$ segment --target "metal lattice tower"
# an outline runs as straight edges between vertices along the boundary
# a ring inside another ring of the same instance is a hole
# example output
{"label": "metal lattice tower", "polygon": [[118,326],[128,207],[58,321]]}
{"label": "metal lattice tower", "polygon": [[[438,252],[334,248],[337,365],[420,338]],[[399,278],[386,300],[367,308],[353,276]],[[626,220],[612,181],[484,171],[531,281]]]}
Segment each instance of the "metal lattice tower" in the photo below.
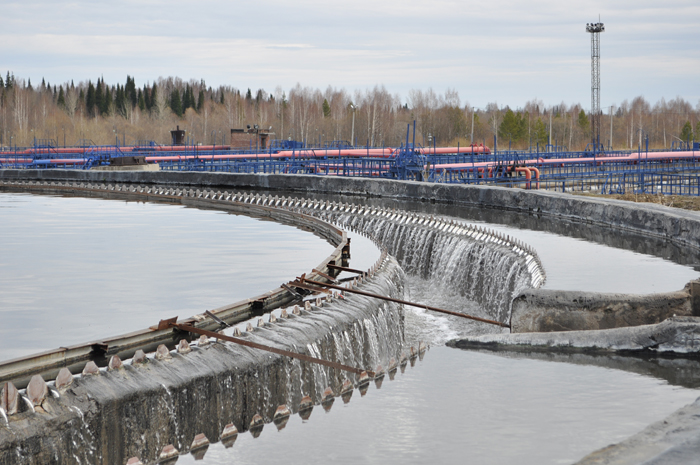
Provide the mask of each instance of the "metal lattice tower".
{"label": "metal lattice tower", "polygon": [[596,23],[589,23],[586,27],[586,31],[591,34],[591,140],[595,148],[599,142],[600,126],[600,117],[601,113],[600,104],[600,40],[599,36],[600,32],[604,32],[605,28],[603,23],[600,22]]}

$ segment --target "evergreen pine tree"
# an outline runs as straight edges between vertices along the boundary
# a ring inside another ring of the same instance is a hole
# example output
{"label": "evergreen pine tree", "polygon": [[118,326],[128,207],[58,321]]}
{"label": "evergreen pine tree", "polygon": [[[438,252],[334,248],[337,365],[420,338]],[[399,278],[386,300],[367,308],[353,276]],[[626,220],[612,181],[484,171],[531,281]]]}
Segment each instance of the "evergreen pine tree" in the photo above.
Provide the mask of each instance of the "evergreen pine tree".
{"label": "evergreen pine tree", "polygon": [[324,118],[329,118],[331,115],[331,109],[327,99],[324,99],[322,106],[323,114]]}
{"label": "evergreen pine tree", "polygon": [[125,95],[124,88],[117,84],[116,89],[115,98],[114,102],[115,114],[119,114],[126,117],[126,100]]}
{"label": "evergreen pine tree", "polygon": [[134,77],[127,76],[127,82],[126,86],[124,90],[131,106],[133,109],[137,105],[138,99],[135,83]]}
{"label": "evergreen pine tree", "polygon": [[113,87],[111,90],[109,86],[105,85],[105,90],[103,98],[103,104],[101,110],[101,115],[107,115],[111,114],[112,110],[112,99]]}
{"label": "evergreen pine tree", "polygon": [[146,110],[150,111],[151,108],[151,104],[150,97],[152,91],[150,89],[145,83],[143,88],[142,95],[142,96],[144,100],[144,105]]}
{"label": "evergreen pine tree", "polygon": [[[94,85],[89,80],[88,85],[87,94],[85,97],[85,105],[88,116],[92,117],[95,116],[96,98],[96,90]],[[82,92],[83,92],[81,88],[81,101],[82,99]]]}
{"label": "evergreen pine tree", "polygon": [[534,125],[532,132],[532,144],[534,145],[539,143],[539,146],[542,147],[546,146],[548,139],[548,131],[546,126],[542,120],[538,118]]}
{"label": "evergreen pine tree", "polygon": [[587,116],[584,110],[582,109],[581,108],[578,118],[578,123],[579,127],[584,131],[587,131],[589,127],[589,121]]}
{"label": "evergreen pine tree", "polygon": [[99,115],[102,111],[103,105],[103,92],[101,80],[99,77],[96,86],[95,84],[94,103],[95,108],[93,111],[95,116]]}
{"label": "evergreen pine tree", "polygon": [[225,103],[225,96],[223,90],[221,90],[220,93],[220,103],[223,104]]}
{"label": "evergreen pine tree", "polygon": [[28,80],[27,89],[31,91],[32,89],[33,91],[33,88],[31,84],[31,80],[29,77]]}
{"label": "evergreen pine tree", "polygon": [[520,114],[516,115],[511,109],[508,109],[498,130],[498,137],[503,140],[508,140],[513,142],[517,142],[521,140],[523,136],[522,131],[523,128],[522,121]]}
{"label": "evergreen pine tree", "polygon": [[205,96],[204,91],[203,89],[200,89],[198,98],[197,107],[197,111],[199,112],[202,110],[204,103]]}
{"label": "evergreen pine tree", "polygon": [[44,79],[42,76],[42,80],[40,89],[42,92],[46,90],[46,84]]}
{"label": "evergreen pine tree", "polygon": [[0,88],[4,88],[4,82],[1,75],[0,76]]}
{"label": "evergreen pine tree", "polygon": [[62,87],[62,85],[59,90],[58,98],[57,100],[57,104],[60,108],[65,109],[65,104],[66,106],[65,99],[64,91]]}
{"label": "evergreen pine tree", "polygon": [[688,120],[682,128],[679,138],[684,142],[694,141],[693,140],[693,133],[691,124]]}
{"label": "evergreen pine tree", "polygon": [[146,105],[143,93],[140,88],[138,91],[137,103],[140,110],[143,111],[146,109]]}
{"label": "evergreen pine tree", "polygon": [[173,112],[179,117],[181,117],[183,113],[182,102],[179,91],[175,88],[171,93],[170,106]]}
{"label": "evergreen pine tree", "polygon": [[190,88],[189,84],[186,84],[186,86],[185,90],[183,94],[182,105],[183,112],[185,112],[190,106]]}
{"label": "evergreen pine tree", "polygon": [[14,75],[11,76],[9,71],[8,70],[5,82],[5,85],[7,89],[12,89],[14,85]]}
{"label": "evergreen pine tree", "polygon": [[149,111],[152,111],[157,99],[157,87],[155,81],[150,92],[150,96],[148,101],[150,101]]}
{"label": "evergreen pine tree", "polygon": [[252,99],[252,95],[251,90],[249,87],[248,89],[245,97],[248,102],[250,102]]}

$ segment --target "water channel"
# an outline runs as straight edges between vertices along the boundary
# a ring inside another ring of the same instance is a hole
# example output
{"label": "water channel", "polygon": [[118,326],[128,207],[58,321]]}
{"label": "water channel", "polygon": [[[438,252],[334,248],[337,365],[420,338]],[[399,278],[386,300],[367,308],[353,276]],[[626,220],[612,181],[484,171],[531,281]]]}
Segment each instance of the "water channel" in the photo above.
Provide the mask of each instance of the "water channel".
{"label": "water channel", "polygon": [[[422,339],[432,346],[426,357],[377,389],[373,384],[364,397],[357,390],[347,405],[338,400],[328,414],[317,406],[308,421],[294,415],[280,432],[270,423],[258,438],[243,432],[229,449],[220,443],[211,444],[201,463],[421,463],[570,464],[594,450],[625,438],[698,398],[697,382],[657,375],[652,362],[622,362],[613,357],[553,357],[527,358],[521,355],[480,353],[446,348],[443,343],[475,328],[414,309],[406,309],[406,340],[411,345]],[[239,216],[166,205],[0,193],[0,221],[3,237],[0,265],[0,311],[3,317],[0,359],[145,327],[164,316],[185,316],[264,292],[317,265],[333,248],[312,234],[289,227]],[[576,238],[507,225],[491,225],[532,245],[538,250],[548,275],[548,288],[644,293],[676,290],[699,275],[695,269],[659,257]],[[407,289],[411,299],[461,311],[471,305],[439,283],[408,276]],[[351,267],[366,268],[376,259],[377,250],[359,235],[353,235]],[[181,455],[177,463],[195,463],[193,455]]]}

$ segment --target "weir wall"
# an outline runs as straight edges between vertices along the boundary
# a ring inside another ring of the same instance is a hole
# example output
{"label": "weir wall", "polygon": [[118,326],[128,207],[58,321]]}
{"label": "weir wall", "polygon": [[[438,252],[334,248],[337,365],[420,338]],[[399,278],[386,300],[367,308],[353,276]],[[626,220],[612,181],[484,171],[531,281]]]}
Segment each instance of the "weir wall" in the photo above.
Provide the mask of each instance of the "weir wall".
{"label": "weir wall", "polygon": [[[125,334],[52,350],[30,356],[0,363],[0,383],[11,381],[19,388],[25,387],[33,374],[40,374],[46,379],[54,379],[60,368],[67,367],[74,373],[80,373],[86,361],[91,360],[105,367],[110,357],[116,355],[123,359],[131,358],[137,349],[153,352],[160,343],[173,348],[177,342],[171,329],[156,329],[152,327]],[[322,274],[335,274],[327,265],[343,265],[348,240],[345,232],[324,221],[305,215],[284,210],[250,203],[221,201],[213,198],[179,195],[165,191],[158,193],[101,190],[56,185],[52,186],[34,186],[33,192],[52,195],[73,195],[111,199],[168,202],[177,203],[203,209],[216,209],[271,220],[311,232],[335,246],[335,250],[316,267]],[[281,287],[257,296],[210,310],[226,323],[232,324],[246,320],[296,300],[297,296]],[[184,324],[194,323],[199,329],[216,330],[219,324],[201,314],[178,320]],[[323,275],[306,269],[308,278],[324,280]]]}
{"label": "weir wall", "polygon": [[[194,172],[101,172],[58,170],[0,170],[0,180],[29,179],[38,180],[143,183],[245,189],[338,195],[359,198],[383,198],[426,202],[524,213],[534,216],[611,229],[611,235],[616,231],[631,232],[671,243],[696,255],[700,248],[700,213],[656,205],[588,197],[545,191],[532,191],[486,186],[448,185],[375,179],[303,175],[243,174]],[[514,332],[526,332],[599,329],[613,327],[657,323],[671,315],[700,315],[700,286],[696,281],[675,293],[644,296],[552,291],[536,289],[528,291],[515,298],[512,313]]]}
{"label": "weir wall", "polygon": [[693,249],[700,249],[700,217],[699,213],[650,204],[633,204],[623,201],[577,196],[557,192],[513,189],[493,186],[448,185],[430,183],[376,179],[302,175],[244,174],[196,172],[104,172],[59,170],[0,170],[0,180],[74,180],[100,182],[139,183],[257,189],[266,191],[311,192],[364,197],[379,197],[436,202],[522,212],[542,216],[547,216],[641,233],[645,235],[662,238]]}
{"label": "weir wall", "polygon": [[[163,361],[152,357],[147,364],[129,363],[118,369],[103,368],[98,375],[82,375],[66,388],[49,382],[50,395],[30,407],[29,390],[22,392],[19,412],[13,412],[0,436],[0,463],[48,463],[70,456],[92,463],[118,463],[134,455],[146,462],[154,461],[160,449],[168,443],[185,452],[195,434],[202,433],[215,440],[226,422],[232,422],[243,431],[256,412],[269,422],[277,405],[287,402],[293,411],[303,393],[310,394],[315,403],[320,402],[323,385],[330,385],[336,394],[342,380],[339,373],[308,368],[298,368],[294,376],[290,367],[267,356],[245,357],[238,351],[221,354],[218,345],[196,345],[192,353],[172,353],[173,361]],[[395,304],[378,304],[376,300],[352,296],[339,301],[325,316],[325,325],[318,321],[303,329],[280,320],[269,322],[266,327],[295,326],[293,337],[280,338],[265,331],[266,342],[329,360],[370,369],[382,364],[390,366],[403,358],[403,324],[401,313]],[[109,198],[176,202],[201,208],[215,208],[270,218],[309,229],[335,244],[342,242],[343,234],[329,224],[313,220],[313,216],[337,222],[351,214],[351,206],[246,194],[233,195],[211,190],[178,189],[156,188],[133,184],[128,189],[122,184],[89,185],[68,183],[25,186],[27,190],[46,194],[95,196]],[[379,223],[402,236],[417,232],[416,241],[427,234],[430,241],[443,242],[447,248],[461,241],[476,244],[475,252],[468,261],[491,249],[511,269],[510,290],[517,280],[538,285],[544,279],[535,256],[521,246],[489,232],[423,216],[418,217],[380,209],[363,212],[368,224],[346,224],[371,233]],[[392,258],[383,258],[385,265],[371,269],[372,279],[384,280],[381,284],[367,282],[360,284],[379,294],[397,298],[402,296],[402,271]],[[84,345],[89,352],[98,344],[109,355],[128,356],[118,338]],[[74,369],[84,357],[95,359],[91,352],[71,361]],[[237,400],[229,400],[221,386],[223,382]],[[299,377],[299,388],[290,388],[290,379]],[[475,267],[474,274],[488,274],[487,270]],[[62,349],[57,356],[67,365]],[[169,342],[175,342],[178,335],[170,335]],[[145,331],[152,338],[158,331]],[[231,379],[231,371],[241,374]],[[421,254],[412,260],[425,260]],[[264,301],[258,311],[268,307]],[[318,319],[322,313],[310,312]]]}
{"label": "weir wall", "polygon": [[[155,463],[164,447],[171,444],[182,453],[187,452],[196,435],[203,434],[212,442],[218,442],[226,424],[233,424],[240,432],[248,430],[254,415],[260,415],[265,423],[271,422],[277,407],[284,404],[293,412],[299,411],[301,396],[308,395],[316,406],[321,403],[324,389],[329,386],[335,395],[340,395],[341,384],[347,379],[354,386],[359,385],[356,375],[241,346],[205,339],[192,344],[190,352],[171,351],[165,360],[150,355],[145,363],[127,362],[118,369],[101,369],[99,374],[77,376],[69,386],[59,388],[49,382],[49,395],[38,405],[20,404],[20,412],[9,417],[9,424],[0,419],[0,464],[102,463],[107,464],[124,464],[131,457],[139,457],[143,463]],[[403,313],[400,305],[349,294],[341,298],[323,301],[296,315],[289,309],[289,317],[260,322],[242,334],[242,338],[283,349],[298,352],[351,366],[373,370],[405,357],[403,343]],[[385,257],[372,276],[360,283],[359,288],[397,298],[403,298],[403,272],[392,257]]]}

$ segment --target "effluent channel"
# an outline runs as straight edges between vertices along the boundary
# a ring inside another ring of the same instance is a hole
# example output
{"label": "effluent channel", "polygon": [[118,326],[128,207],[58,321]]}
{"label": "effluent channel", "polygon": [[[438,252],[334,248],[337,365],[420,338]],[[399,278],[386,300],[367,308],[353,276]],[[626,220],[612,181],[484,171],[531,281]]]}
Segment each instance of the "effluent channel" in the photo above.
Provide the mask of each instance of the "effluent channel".
{"label": "effluent channel", "polygon": [[[669,374],[652,361],[627,362],[615,356],[533,355],[462,350],[444,346],[449,339],[501,330],[405,306],[403,328],[406,347],[427,343],[431,349],[382,383],[371,383],[368,391],[325,411],[318,405],[306,419],[294,414],[282,429],[267,424],[261,434],[240,433],[235,442],[213,442],[203,454],[182,454],[176,463],[397,463],[567,464],[576,462],[588,453],[624,439],[697,399],[699,381]],[[269,290],[316,265],[333,247],[308,231],[244,216],[171,205],[79,198],[0,193],[0,222],[3,233],[0,304],[3,319],[0,358],[4,360],[56,347],[145,327],[175,315],[186,316]],[[675,291],[700,274],[690,265],[569,235],[527,228],[527,224],[496,224],[469,212],[446,209],[439,214],[500,230],[535,247],[547,273],[546,288],[639,293]],[[406,299],[455,311],[480,314],[479,304],[465,299],[439,272],[426,277],[407,269],[404,282]],[[381,253],[374,243],[359,233],[351,233],[351,267],[366,270]],[[375,320],[379,340],[398,328],[383,328]],[[431,253],[453,254],[448,249]]]}

